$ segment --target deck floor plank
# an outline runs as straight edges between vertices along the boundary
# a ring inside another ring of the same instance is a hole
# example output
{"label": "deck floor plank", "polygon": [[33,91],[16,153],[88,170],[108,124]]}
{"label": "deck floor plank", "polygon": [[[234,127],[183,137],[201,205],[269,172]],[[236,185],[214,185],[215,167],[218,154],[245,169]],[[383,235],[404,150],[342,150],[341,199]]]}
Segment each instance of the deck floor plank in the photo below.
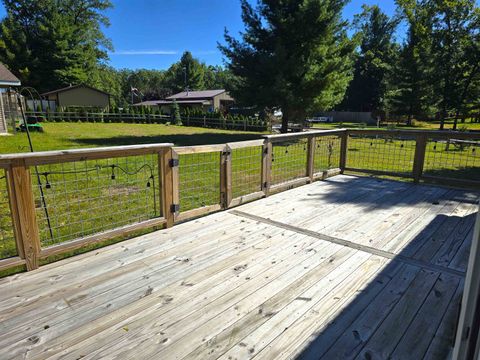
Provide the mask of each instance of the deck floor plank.
{"label": "deck floor plank", "polygon": [[[0,358],[50,359],[117,359],[136,358],[187,359],[291,359],[404,358],[413,354],[414,358],[437,359],[446,356],[451,347],[452,329],[458,311],[479,195],[474,192],[363,177],[339,175],[324,181],[300,187],[240,206],[237,210],[218,213],[45,266],[33,272],[0,279]],[[254,215],[250,218],[242,217],[241,213]]]}

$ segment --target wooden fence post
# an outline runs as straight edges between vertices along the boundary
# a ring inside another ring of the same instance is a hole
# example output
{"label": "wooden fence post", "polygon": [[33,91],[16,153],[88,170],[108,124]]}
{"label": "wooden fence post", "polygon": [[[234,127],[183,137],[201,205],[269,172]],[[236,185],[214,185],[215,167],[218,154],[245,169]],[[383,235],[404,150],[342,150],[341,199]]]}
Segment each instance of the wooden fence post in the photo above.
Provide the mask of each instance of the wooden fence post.
{"label": "wooden fence post", "polygon": [[271,173],[272,163],[273,147],[271,141],[268,139],[266,139],[262,149],[262,174],[261,179],[262,183],[261,186],[262,190],[265,194],[265,196],[269,196],[270,187],[271,185]]}
{"label": "wooden fence post", "polygon": [[9,170],[7,175],[10,201],[10,205],[12,212],[12,218],[14,222],[14,228],[19,256],[24,258],[26,262],[26,266],[28,271],[39,268],[39,256],[41,248],[38,225],[36,219],[35,206],[30,169],[25,165],[24,160],[15,160]]}
{"label": "wooden fence post", "polygon": [[347,149],[349,132],[347,130],[341,135],[341,139],[340,158],[340,162],[339,166],[342,174],[344,173],[346,167],[347,155]]}
{"label": "wooden fence post", "polygon": [[220,182],[221,190],[220,188],[221,200],[221,206],[225,209],[229,208],[230,204],[232,200],[232,166],[231,161],[232,157],[231,154],[231,148],[226,144],[225,147],[220,156]]}
{"label": "wooden fence post", "polygon": [[159,153],[159,168],[161,183],[161,189],[160,191],[163,217],[166,219],[166,228],[173,226],[175,219],[179,211],[179,191],[178,162],[178,156],[172,148],[168,148]]}
{"label": "wooden fence post", "polygon": [[314,170],[315,152],[316,136],[312,136],[307,139],[308,143],[307,148],[307,169],[306,173],[309,178],[310,178],[310,182],[313,182],[314,178]]}
{"label": "wooden fence post", "polygon": [[427,135],[418,135],[416,138],[416,144],[414,157],[413,170],[413,178],[415,183],[418,183],[422,177],[425,159],[427,140]]}

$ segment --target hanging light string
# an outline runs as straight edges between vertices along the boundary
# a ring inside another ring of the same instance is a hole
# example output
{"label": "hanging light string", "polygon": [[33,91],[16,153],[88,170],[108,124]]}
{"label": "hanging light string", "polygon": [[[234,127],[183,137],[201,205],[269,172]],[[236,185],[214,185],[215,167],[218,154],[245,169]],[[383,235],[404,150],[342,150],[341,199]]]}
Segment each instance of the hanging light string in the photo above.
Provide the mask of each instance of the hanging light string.
{"label": "hanging light string", "polygon": [[[110,178],[114,181],[116,178],[115,170],[117,169],[126,175],[132,176],[140,173],[144,169],[148,169],[150,173],[146,185],[147,188],[153,187],[155,190],[155,182],[154,171],[153,167],[149,164],[145,164],[141,166],[133,171],[129,171],[125,168],[115,164],[110,165],[96,165],[91,168],[75,170],[50,171],[38,173],[38,174],[45,177],[45,188],[50,190],[52,186],[49,181],[48,176],[53,175],[59,175],[74,174],[95,172],[99,170],[106,169],[111,169],[111,174]],[[154,203],[154,209],[155,215],[157,212],[156,195],[153,197]]]}

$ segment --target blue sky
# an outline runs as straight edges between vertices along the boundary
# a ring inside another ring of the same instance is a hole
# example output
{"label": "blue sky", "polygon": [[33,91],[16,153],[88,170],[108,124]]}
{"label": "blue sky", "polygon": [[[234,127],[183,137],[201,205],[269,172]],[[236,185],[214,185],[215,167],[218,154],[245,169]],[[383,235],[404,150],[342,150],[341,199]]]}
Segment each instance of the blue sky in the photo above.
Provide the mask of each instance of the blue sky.
{"label": "blue sky", "polygon": [[[110,64],[117,68],[130,68],[165,69],[178,60],[184,50],[189,50],[196,57],[208,64],[217,65],[222,65],[222,57],[217,48],[217,41],[222,41],[224,28],[227,27],[232,34],[236,34],[243,29],[241,18],[240,4],[238,0],[113,0],[114,8],[106,12],[112,25],[104,30],[106,35],[112,40],[115,50],[110,56]],[[388,15],[393,15],[395,11],[394,0],[352,0],[345,9],[344,14],[345,18],[351,20],[354,14],[361,12],[362,4],[378,4]],[[0,4],[0,16],[5,16],[5,9]]]}

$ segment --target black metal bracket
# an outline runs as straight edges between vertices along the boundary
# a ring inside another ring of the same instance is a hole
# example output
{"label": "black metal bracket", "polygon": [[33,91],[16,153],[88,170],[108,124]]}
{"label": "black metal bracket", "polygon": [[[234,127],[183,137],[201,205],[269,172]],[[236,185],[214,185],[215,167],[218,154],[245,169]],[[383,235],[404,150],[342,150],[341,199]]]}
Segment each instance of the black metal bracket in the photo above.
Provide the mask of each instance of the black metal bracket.
{"label": "black metal bracket", "polygon": [[172,204],[171,207],[171,211],[172,213],[176,213],[180,211],[180,205],[178,204]]}
{"label": "black metal bracket", "polygon": [[174,159],[170,159],[169,163],[170,167],[178,167],[179,165],[179,159],[173,158]]}

